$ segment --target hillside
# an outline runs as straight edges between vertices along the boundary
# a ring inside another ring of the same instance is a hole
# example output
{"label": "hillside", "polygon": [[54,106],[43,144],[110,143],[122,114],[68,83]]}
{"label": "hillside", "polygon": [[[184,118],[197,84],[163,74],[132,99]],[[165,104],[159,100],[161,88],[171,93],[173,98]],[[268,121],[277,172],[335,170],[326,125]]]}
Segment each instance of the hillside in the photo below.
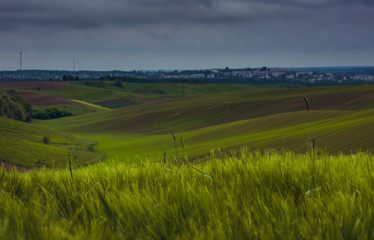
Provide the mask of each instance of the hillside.
{"label": "hillside", "polygon": [[[330,87],[295,89],[275,89],[228,93],[220,93],[192,96],[170,100],[166,100],[128,107],[109,112],[84,115],[72,118],[41,122],[39,124],[62,130],[83,137],[95,140],[99,143],[97,149],[111,157],[126,156],[133,162],[140,155],[161,158],[164,152],[170,155],[175,155],[176,150],[170,132],[170,126],[178,138],[179,155],[182,151],[192,159],[210,153],[212,149],[219,149],[227,151],[245,145],[254,150],[272,148],[280,149],[284,148],[303,152],[307,150],[307,142],[305,138],[310,136],[310,117],[313,122],[313,127],[318,147],[331,152],[372,151],[374,146],[373,133],[374,86],[351,86],[347,87]],[[308,96],[312,111],[308,115],[302,95]],[[179,138],[183,139],[184,150],[181,142]]]}
{"label": "hillside", "polygon": [[[204,127],[276,114],[289,112],[302,111],[306,110],[302,95],[308,96],[311,103],[311,107],[313,111],[318,110],[353,111],[366,110],[374,108],[374,86],[356,86],[354,87],[335,87],[292,89],[285,89],[263,90],[229,93],[224,93],[208,94],[162,101],[124,108],[109,113],[87,116],[81,118],[73,119],[67,127],[77,131],[84,130],[98,132],[119,132],[146,133],[158,133],[167,132],[170,124],[177,131],[183,131],[197,129]],[[75,126],[81,119],[83,124]]]}
{"label": "hillside", "polygon": [[[118,87],[114,86],[114,82],[107,81],[103,82],[97,81],[75,82],[47,81],[27,81],[23,82],[13,81],[11,82],[0,82],[0,93],[3,92],[13,95],[20,95],[29,100],[34,111],[39,111],[41,116],[52,109],[70,113],[77,117],[71,118],[63,118],[55,120],[55,126],[50,126],[50,130],[60,130],[79,137],[96,140],[100,146],[96,148],[111,157],[119,149],[129,149],[121,147],[125,142],[121,140],[114,142],[114,137],[112,133],[108,135],[102,134],[97,134],[88,127],[89,119],[95,119],[95,121],[105,121],[112,110],[118,108],[125,109],[130,109],[134,105],[142,110],[141,103],[146,103],[145,105],[156,103],[173,102],[179,97],[184,96],[201,96],[205,94],[218,94],[224,92],[234,92],[240,90],[248,90],[261,89],[261,86],[234,84],[183,84],[183,93],[181,83],[123,83],[122,87]],[[60,159],[58,160],[67,163],[66,150],[57,149],[53,149],[48,146],[37,146],[31,147],[25,152],[16,152],[12,155],[8,154],[13,145],[10,145],[4,150],[7,161],[29,167],[36,166],[52,166],[55,158]],[[147,142],[156,148],[161,149],[153,143],[160,141],[158,138],[150,141],[140,135],[130,138],[135,141],[129,144],[135,144],[139,146]],[[83,125],[72,131],[68,131],[63,128],[76,126],[80,120]],[[40,121],[42,122],[35,121],[31,124],[49,125],[48,122]],[[105,145],[115,151],[109,152],[100,148]],[[43,137],[42,133],[36,137],[40,142]],[[121,118],[121,115],[114,115],[114,118]],[[143,126],[139,125],[138,127],[143,127],[148,122],[144,121]],[[42,160],[39,155],[45,155]],[[88,158],[82,161],[85,162],[90,160]],[[26,152],[29,152],[31,156],[27,156]],[[77,162],[77,166],[83,163]],[[139,149],[134,148],[136,153]],[[145,111],[149,111],[146,106]],[[82,132],[83,128],[87,130]],[[117,133],[123,133],[122,130]],[[135,142],[139,141],[139,145]],[[31,160],[24,160],[27,158]]]}
{"label": "hillside", "polygon": [[[291,89],[266,89],[262,90],[204,94],[154,101],[113,110],[103,109],[69,117],[51,120],[35,120],[30,125],[0,117],[0,151],[3,160],[20,166],[33,167],[48,166],[42,169],[25,173],[0,169],[0,188],[2,192],[0,199],[0,220],[3,224],[0,230],[0,237],[34,239],[221,239],[372,239],[373,186],[374,106],[374,88],[370,86],[354,87]],[[306,137],[311,136],[312,128],[317,145],[313,152]],[[84,167],[79,166],[96,162],[101,157],[93,149],[107,156],[107,160]],[[306,110],[303,94],[309,98],[311,111]],[[74,99],[97,109],[97,103]],[[47,136],[51,142],[45,145],[42,139]],[[69,158],[75,168],[67,168]]]}
{"label": "hillside", "polygon": [[[103,158],[100,155],[90,150],[95,143],[90,140],[81,140],[58,132],[34,125],[0,117],[0,145],[1,161],[6,163],[29,168],[46,166],[59,168],[68,166],[68,158],[70,157],[73,161],[73,166],[80,166],[98,162]],[[42,139],[46,137],[49,139],[49,143],[45,144]]]}
{"label": "hillside", "polygon": [[[265,88],[261,85],[239,84],[191,84],[171,83],[140,83],[122,82],[120,86],[115,86],[113,81],[97,81],[82,81],[78,82],[56,81],[27,81],[23,82],[19,81],[0,82],[0,91],[12,91],[27,98],[32,104],[38,107],[45,105],[59,107],[63,104],[69,107],[73,104],[72,100],[83,101],[92,104],[102,106],[106,108],[117,109],[134,105],[168,99],[172,99],[184,96],[191,96],[211,93],[230,92],[234,92],[242,90],[252,90]],[[80,111],[83,113],[92,112],[96,109],[88,108]],[[73,111],[80,113],[80,112],[73,108]],[[274,88],[271,86],[266,86],[266,88]]]}

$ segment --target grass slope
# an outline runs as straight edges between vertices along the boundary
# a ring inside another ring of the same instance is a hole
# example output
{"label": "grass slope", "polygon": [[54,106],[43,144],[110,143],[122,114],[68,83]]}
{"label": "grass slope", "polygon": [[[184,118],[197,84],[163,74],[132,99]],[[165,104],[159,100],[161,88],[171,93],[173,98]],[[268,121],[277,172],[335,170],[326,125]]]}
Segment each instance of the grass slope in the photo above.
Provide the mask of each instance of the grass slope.
{"label": "grass slope", "polygon": [[[1,160],[15,165],[29,168],[46,166],[49,167],[66,167],[69,155],[72,159],[76,158],[74,162],[74,166],[85,165],[96,162],[101,161],[101,156],[88,150],[94,145],[94,142],[89,140],[80,140],[61,133],[10,119],[0,117],[0,146]],[[47,137],[51,140],[48,145],[43,143],[43,137]]]}
{"label": "grass slope", "polygon": [[[131,83],[123,82],[123,88],[115,87],[113,81],[107,81],[103,82],[97,81],[66,82],[58,81],[32,81],[20,82],[0,82],[0,92],[11,92],[26,96],[31,101],[35,101],[38,103],[33,107],[37,110],[41,110],[53,107],[62,110],[67,110],[75,115],[79,115],[99,111],[98,107],[116,109],[126,107],[133,105],[145,103],[184,96],[200,95],[210,93],[229,92],[260,89],[265,88],[262,86],[243,84],[184,84],[183,91],[180,83]],[[58,104],[53,102],[63,101],[67,102],[73,100],[72,104]],[[268,89],[272,86],[266,86]]]}
{"label": "grass slope", "polygon": [[[0,118],[0,144],[3,159],[19,156],[22,164],[38,165],[40,157],[55,158],[48,153],[59,154],[58,159],[66,159],[68,147],[75,146],[74,151],[86,150],[87,145],[78,140],[38,126],[45,126],[95,140],[99,143],[96,149],[110,156],[107,161],[70,171],[66,169],[57,170],[45,169],[23,173],[0,168],[0,238],[19,239],[373,239],[374,207],[373,201],[374,177],[374,155],[356,150],[372,151],[374,144],[374,101],[373,86],[357,87],[267,90],[232,93],[219,93],[188,97],[134,106],[116,111],[105,111],[49,121],[38,121],[31,125]],[[319,149],[298,155],[293,151],[276,151],[263,149],[273,148],[306,151],[305,137],[310,135],[309,115],[304,106],[303,94],[308,95],[311,101],[313,126]],[[191,158],[206,155],[203,159],[193,162],[185,161],[184,154]],[[177,150],[168,129],[171,124],[175,131]],[[50,136],[51,144],[47,146],[40,143],[43,136]],[[339,154],[329,155],[328,152],[357,152],[354,154]],[[181,137],[185,147],[181,147]]]}
{"label": "grass slope", "polygon": [[0,237],[12,239],[263,239],[372,239],[374,217],[373,188],[374,178],[373,169],[374,158],[372,154],[343,155],[331,156],[321,153],[314,155],[296,155],[290,152],[279,153],[268,151],[262,154],[258,152],[249,152],[244,149],[231,156],[219,155],[211,156],[211,161],[192,166],[188,165],[178,166],[156,163],[127,165],[102,163],[73,171],[73,178],[68,170],[54,171],[46,170],[27,173],[9,172],[0,169],[0,186],[2,193],[0,199]]}
{"label": "grass slope", "polygon": [[220,93],[195,96],[140,105],[105,113],[98,113],[60,120],[44,121],[39,124],[76,134],[81,137],[92,139],[98,142],[97,150],[101,151],[110,157],[127,156],[127,161],[132,162],[147,158],[162,158],[165,151],[168,155],[172,155],[176,152],[169,128],[171,126],[177,134],[178,139],[179,154],[183,151],[179,137],[183,139],[186,154],[191,158],[208,154],[212,149],[231,150],[246,145],[252,150],[271,148],[283,149],[284,148],[302,152],[307,149],[305,137],[310,136],[309,117],[302,95],[309,95],[312,109],[311,115],[318,147],[325,148],[330,152],[372,151],[374,146],[373,129],[374,90],[373,86],[355,86],[353,87],[334,87],[295,89],[279,89],[230,93]]}
{"label": "grass slope", "polygon": [[312,110],[325,110],[348,111],[366,110],[374,108],[374,86],[359,86],[357,87],[341,87],[294,89],[287,89],[224,93],[210,94],[151,103],[144,105],[134,106],[105,114],[99,115],[93,115],[70,121],[67,127],[73,130],[95,132],[152,133],[163,133],[168,132],[169,126],[172,125],[175,131],[179,132],[226,123],[288,112],[305,111],[305,104],[302,99],[302,95],[307,94],[310,98]]}
{"label": "grass slope", "polygon": [[123,105],[114,106],[113,108],[127,107],[130,104],[137,104],[147,102],[152,99],[175,98],[183,96],[198,95],[210,93],[229,92],[244,90],[253,90],[263,88],[260,86],[237,84],[184,84],[184,90],[182,95],[181,84],[177,83],[123,83],[123,88],[115,87],[111,81],[106,81],[101,83],[98,81],[89,81],[85,82],[71,82],[68,87],[60,88],[54,88],[46,89],[45,92],[70,99],[76,99],[96,104],[103,105],[105,101],[116,100],[122,99],[128,101],[123,103]]}

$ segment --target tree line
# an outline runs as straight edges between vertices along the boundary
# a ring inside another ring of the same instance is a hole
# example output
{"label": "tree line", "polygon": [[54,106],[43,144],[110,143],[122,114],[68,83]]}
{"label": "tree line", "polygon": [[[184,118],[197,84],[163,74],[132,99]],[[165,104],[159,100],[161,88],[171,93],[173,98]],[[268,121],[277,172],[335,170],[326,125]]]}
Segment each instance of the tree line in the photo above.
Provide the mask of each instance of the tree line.
{"label": "tree line", "polygon": [[10,95],[4,93],[0,95],[0,116],[9,118],[14,119],[20,121],[27,122],[33,119],[52,119],[70,116],[74,115],[69,112],[64,110],[60,110],[56,108],[50,108],[42,110],[33,110],[31,105],[28,100],[21,96],[17,95]]}
{"label": "tree line", "polygon": [[10,118],[21,121],[27,122],[31,120],[32,116],[32,108],[30,103],[23,97],[18,95],[14,95],[2,94],[0,97],[0,116]]}

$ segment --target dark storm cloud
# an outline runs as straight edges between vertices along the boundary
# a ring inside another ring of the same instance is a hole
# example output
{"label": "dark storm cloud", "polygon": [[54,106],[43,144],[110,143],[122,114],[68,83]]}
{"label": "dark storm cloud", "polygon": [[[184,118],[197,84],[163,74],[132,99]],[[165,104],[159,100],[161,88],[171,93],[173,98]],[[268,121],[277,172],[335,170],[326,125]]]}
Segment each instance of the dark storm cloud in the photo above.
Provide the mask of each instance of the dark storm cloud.
{"label": "dark storm cloud", "polygon": [[326,7],[339,9],[344,6],[350,5],[372,7],[374,1],[362,0],[351,1],[347,0],[281,0],[277,1],[273,0],[157,0],[111,0],[107,1],[101,0],[82,0],[74,1],[70,0],[62,1],[38,0],[34,1],[24,0],[13,1],[2,1],[0,4],[0,26],[2,30],[8,30],[18,28],[24,26],[30,26],[64,28],[97,28],[108,25],[129,26],[140,24],[157,24],[161,22],[172,24],[179,24],[192,22],[204,24],[247,21],[251,21],[258,18],[270,17],[274,18],[286,15],[303,14],[303,11],[313,11],[313,8],[324,8]]}
{"label": "dark storm cloud", "polygon": [[220,1],[214,0],[155,0],[157,1],[151,0],[138,0],[140,1],[134,0],[129,0],[127,1],[137,5],[150,6],[156,6],[167,7],[172,5],[177,6],[200,6],[209,7],[216,6],[216,4]]}
{"label": "dark storm cloud", "polygon": [[[67,55],[80,51],[83,56],[101,55],[110,56],[131,55],[134,61],[142,62],[145,58],[152,59],[160,65],[177,62],[173,60],[179,56],[182,62],[201,62],[192,59],[208,59],[212,55],[212,66],[219,56],[251,60],[254,56],[258,59],[284,59],[289,55],[312,54],[320,56],[333,56],[351,51],[366,53],[374,53],[374,34],[371,27],[374,22],[374,0],[197,0],[66,0],[62,1],[40,0],[1,0],[0,5],[0,53],[12,55],[21,49],[35,52],[35,59],[51,58],[55,56],[71,58]],[[0,65],[6,62],[3,57],[0,61]],[[108,60],[108,65],[114,63]],[[291,58],[287,57],[290,65]],[[280,61],[279,65],[286,64]]]}
{"label": "dark storm cloud", "polygon": [[[96,28],[105,25],[129,25],[149,23],[156,23],[166,21],[177,22],[190,18],[191,20],[196,19],[200,20],[201,16],[194,11],[199,8],[209,8],[213,6],[214,2],[209,0],[203,1],[169,1],[165,0],[157,1],[149,1],[145,0],[135,1],[132,0],[122,1],[113,0],[109,1],[88,1],[84,0],[78,1],[72,1],[70,0],[58,2],[50,1],[24,1],[6,1],[0,3],[0,21],[3,28],[10,29],[17,28],[21,26],[35,26],[83,28]],[[215,16],[210,15],[208,18],[223,16],[222,14]]]}

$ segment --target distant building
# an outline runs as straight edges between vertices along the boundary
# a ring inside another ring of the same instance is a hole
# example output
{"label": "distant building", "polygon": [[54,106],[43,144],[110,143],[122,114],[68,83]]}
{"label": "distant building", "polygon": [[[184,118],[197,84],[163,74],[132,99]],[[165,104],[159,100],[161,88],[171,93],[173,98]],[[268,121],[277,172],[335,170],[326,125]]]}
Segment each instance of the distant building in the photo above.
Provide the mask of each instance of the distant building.
{"label": "distant building", "polygon": [[309,76],[313,75],[313,72],[297,72],[296,75],[296,77],[308,75]]}
{"label": "distant building", "polygon": [[235,77],[244,78],[252,78],[252,76],[253,76],[251,71],[243,71],[239,70],[237,71],[233,71],[231,72],[231,76]]}
{"label": "distant building", "polygon": [[365,81],[374,81],[374,76],[372,75],[355,75],[351,78],[354,80]]}
{"label": "distant building", "polygon": [[214,79],[215,78],[215,74],[213,73],[209,74],[208,75],[207,73],[206,78],[210,79]]}
{"label": "distant building", "polygon": [[295,79],[295,75],[291,74],[289,74],[285,77],[288,79]]}
{"label": "distant building", "polygon": [[205,78],[205,74],[191,74],[190,77],[194,79],[201,79]]}
{"label": "distant building", "polygon": [[271,76],[277,78],[281,76],[287,74],[283,71],[278,70],[280,69],[274,69],[276,70],[271,70],[269,73]]}

